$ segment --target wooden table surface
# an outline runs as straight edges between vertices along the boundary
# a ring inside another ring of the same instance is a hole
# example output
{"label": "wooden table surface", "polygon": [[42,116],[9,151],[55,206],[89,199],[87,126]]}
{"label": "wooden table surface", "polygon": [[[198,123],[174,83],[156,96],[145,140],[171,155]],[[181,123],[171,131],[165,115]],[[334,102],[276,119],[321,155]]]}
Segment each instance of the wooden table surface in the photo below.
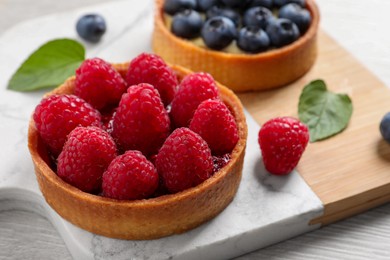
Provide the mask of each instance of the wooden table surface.
{"label": "wooden table surface", "polygon": [[[315,231],[238,258],[244,260],[265,258],[272,259],[390,259],[390,203],[352,218],[331,225]],[[387,29],[390,22],[390,1],[382,0],[317,0],[322,14],[321,27],[364,64],[388,86],[390,86],[390,36]],[[30,212],[16,210],[2,211],[0,206],[0,259],[72,259],[61,239],[54,228],[45,218]],[[33,1],[23,0],[0,0],[0,34],[19,22],[50,13],[69,10],[83,6],[105,2],[108,0],[88,0],[80,1],[72,0],[62,1],[40,0]]]}

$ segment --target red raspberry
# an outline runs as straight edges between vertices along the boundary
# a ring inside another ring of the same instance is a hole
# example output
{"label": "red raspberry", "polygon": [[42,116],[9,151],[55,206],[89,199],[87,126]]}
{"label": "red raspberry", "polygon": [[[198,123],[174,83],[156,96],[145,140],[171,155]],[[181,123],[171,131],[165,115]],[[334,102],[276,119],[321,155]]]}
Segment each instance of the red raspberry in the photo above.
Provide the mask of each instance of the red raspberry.
{"label": "red raspberry", "polygon": [[156,161],[156,168],[162,179],[164,184],[171,193],[175,193],[195,186],[201,183],[212,175],[213,171],[213,161],[210,150],[206,142],[197,134],[187,128],[178,128],[166,139],[157,156]]}
{"label": "red raspberry", "polygon": [[266,169],[271,173],[277,175],[284,175],[290,173],[297,165],[309,141],[309,134],[307,126],[302,123],[297,119],[289,117],[279,117],[270,120],[263,125],[259,132],[258,139],[262,154],[264,164]]}
{"label": "red raspberry", "polygon": [[139,150],[146,156],[156,154],[166,138],[169,134],[170,130],[170,122],[168,114],[164,107],[157,90],[152,86],[148,84],[139,84],[128,89],[127,93],[123,95],[114,117],[112,135],[117,141],[120,147],[124,150]]}
{"label": "red raspberry", "polygon": [[38,131],[44,142],[48,145],[51,152],[56,156],[60,153],[68,135],[72,130],[78,126],[101,126],[101,114],[89,104],[79,97],[72,95],[53,95],[46,98],[42,99],[40,103],[36,108],[33,115],[33,118]]}
{"label": "red raspberry", "polygon": [[109,198],[130,200],[137,199],[144,199],[149,197],[157,190],[159,182],[159,177],[153,164],[149,161],[138,151],[127,151],[127,152],[115,158],[111,163],[103,175],[103,181],[102,185],[103,189],[103,195]]}
{"label": "red raspberry", "polygon": [[96,192],[100,190],[102,181],[102,176],[112,160],[116,157],[116,147],[114,141],[110,135],[102,129],[95,127],[77,127],[70,133],[62,151],[58,158],[57,173],[60,178],[83,191],[88,192]]}
{"label": "red raspberry", "polygon": [[136,85],[142,83],[148,83],[155,87],[158,91],[164,104],[166,105],[170,104],[175,94],[178,83],[177,78],[175,74],[162,58],[154,54],[142,53],[131,61],[127,74],[126,79],[129,86]]}
{"label": "red raspberry", "polygon": [[187,75],[182,81],[176,94],[172,102],[171,113],[172,120],[176,127],[188,127],[194,113],[199,104],[205,100],[210,99],[214,99],[218,98],[218,90],[215,82],[211,75],[207,73],[200,72]]}
{"label": "red raspberry", "polygon": [[207,100],[202,102],[198,107],[195,112],[189,128],[196,133],[198,133],[208,144],[214,156],[215,155],[222,155],[231,152],[237,143],[239,138],[237,125],[233,116],[225,104],[221,100],[217,99],[215,100]]}
{"label": "red raspberry", "polygon": [[99,58],[86,59],[76,71],[76,77],[74,93],[88,102],[97,109],[101,111],[108,107],[117,105],[118,104],[122,94],[126,92],[127,86],[125,81],[118,72],[112,66],[112,65]]}

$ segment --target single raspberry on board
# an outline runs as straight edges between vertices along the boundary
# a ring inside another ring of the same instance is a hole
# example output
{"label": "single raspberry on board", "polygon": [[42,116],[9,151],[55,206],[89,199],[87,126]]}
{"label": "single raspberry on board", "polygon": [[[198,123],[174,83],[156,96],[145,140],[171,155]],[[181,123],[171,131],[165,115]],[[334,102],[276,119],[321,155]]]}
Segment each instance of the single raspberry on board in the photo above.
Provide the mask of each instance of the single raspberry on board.
{"label": "single raspberry on board", "polygon": [[208,99],[215,99],[219,97],[218,89],[214,80],[210,74],[202,72],[198,73],[193,73],[188,75],[184,78],[180,84],[177,92],[172,102],[171,112],[170,114],[174,124],[177,127],[188,127],[191,120],[195,111],[201,102]]}
{"label": "single raspberry on board", "polygon": [[270,173],[277,175],[285,175],[291,172],[296,167],[309,141],[309,132],[307,126],[302,123],[297,119],[289,117],[277,117],[266,122],[261,128],[258,135],[258,141],[260,146],[265,167]]}
{"label": "single raspberry on board", "polygon": [[100,128],[94,127],[76,127],[69,135],[68,139],[65,144],[63,149],[58,158],[57,173],[60,178],[83,191],[88,192],[98,192],[101,188],[103,174],[111,162],[117,155],[117,151],[115,143],[111,136],[106,132]]}
{"label": "single raspberry on board", "polygon": [[173,71],[165,62],[162,58],[157,55],[153,54],[146,53],[142,53],[131,61],[127,74],[126,79],[129,87],[142,83],[148,83],[155,87],[158,91],[164,104],[166,105],[170,104],[175,94],[178,83],[177,77]]}
{"label": "single raspberry on board", "polygon": [[158,92],[154,87],[149,84],[145,83],[130,87],[122,97],[114,117],[112,124],[112,134],[122,150],[137,150],[142,152],[146,157],[157,153],[159,149],[170,132],[170,120],[167,112],[165,109]]}
{"label": "single raspberry on board", "polygon": [[66,140],[67,136],[72,130],[78,126],[96,126],[101,127],[101,117],[100,113],[84,100],[74,95],[53,95],[41,100],[34,112],[33,117],[37,129],[44,142],[46,143],[55,157],[59,155]]}
{"label": "single raspberry on board", "polygon": [[227,106],[219,99],[213,100],[205,100],[199,105],[195,112],[189,128],[193,131],[198,134],[208,143],[213,155],[223,155],[232,151],[239,139],[238,128],[234,118]]}
{"label": "single raspberry on board", "polygon": [[76,71],[75,89],[74,93],[85,100],[97,109],[101,111],[107,108],[118,104],[122,94],[126,92],[127,84],[118,71],[115,70],[112,65],[99,58],[86,59]]}
{"label": "single raspberry on board", "polygon": [[102,185],[103,191],[103,195],[111,198],[124,200],[145,199],[154,194],[158,187],[159,183],[159,177],[154,165],[144,157],[140,151],[128,151],[113,160],[103,175],[103,181]]}
{"label": "single raspberry on board", "polygon": [[155,164],[158,172],[162,179],[165,186],[172,194],[195,186],[201,183],[210,177],[213,172],[213,159],[209,148],[206,142],[197,134],[187,128],[176,128],[166,140],[158,153]]}

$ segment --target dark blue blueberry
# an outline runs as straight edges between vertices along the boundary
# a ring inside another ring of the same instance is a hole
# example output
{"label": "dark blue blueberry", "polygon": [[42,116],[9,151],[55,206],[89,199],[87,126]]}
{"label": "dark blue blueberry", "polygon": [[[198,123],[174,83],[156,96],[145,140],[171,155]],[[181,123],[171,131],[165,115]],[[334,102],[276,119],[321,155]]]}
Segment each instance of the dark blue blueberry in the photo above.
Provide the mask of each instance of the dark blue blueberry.
{"label": "dark blue blueberry", "polygon": [[193,10],[188,9],[181,12],[175,14],[173,17],[171,28],[172,33],[179,37],[189,39],[195,38],[199,36],[203,23],[202,17],[201,17],[199,13]]}
{"label": "dark blue blueberry", "polygon": [[273,5],[273,0],[252,0],[249,5],[249,7],[255,7],[260,6],[265,7],[269,9],[272,9]]}
{"label": "dark blue blueberry", "polygon": [[83,16],[78,20],[78,21],[76,25],[76,30],[80,37],[87,41],[95,43],[99,41],[105,32],[106,30],[106,23],[104,19],[101,15],[95,14],[88,14]]}
{"label": "dark blue blueberry", "polygon": [[220,50],[228,46],[237,36],[237,31],[234,23],[229,19],[225,17],[220,16],[216,16],[206,21],[201,31],[202,38],[208,48],[216,50]]}
{"label": "dark blue blueberry", "polygon": [[238,47],[242,50],[246,52],[253,53],[258,53],[267,50],[270,45],[270,40],[268,36],[265,31],[258,27],[243,27],[239,32],[237,43]]}
{"label": "dark blue blueberry", "polygon": [[236,26],[239,26],[241,19],[241,17],[239,13],[232,9],[228,7],[224,7],[222,6],[216,5],[207,10],[206,15],[207,19],[218,16],[222,16],[228,18],[233,21]]}
{"label": "dark blue blueberry", "polygon": [[296,4],[291,3],[293,4],[288,4],[282,7],[279,11],[279,17],[288,19],[295,23],[297,25],[301,35],[302,35],[306,32],[310,25],[311,21],[311,15],[309,11]]}
{"label": "dark blue blueberry", "polygon": [[186,9],[196,9],[197,5],[197,1],[195,0],[165,0],[164,7],[163,7],[165,12],[171,15],[173,15],[177,13]]}
{"label": "dark blue blueberry", "polygon": [[218,0],[198,0],[197,3],[197,4],[199,11],[205,12],[212,7],[218,5],[220,1]]}
{"label": "dark blue blueberry", "polygon": [[298,39],[300,35],[298,27],[292,22],[290,20],[282,18],[281,18],[274,20],[267,25],[266,31],[271,41],[271,44],[276,47],[282,47],[291,43]]}
{"label": "dark blue blueberry", "polygon": [[383,138],[389,143],[390,143],[390,112],[388,112],[382,119],[380,123],[380,131]]}
{"label": "dark blue blueberry", "polygon": [[253,7],[249,9],[244,13],[243,22],[244,26],[248,26],[246,27],[252,26],[259,27],[263,29],[265,29],[270,21],[274,19],[272,12],[268,9],[264,7]]}
{"label": "dark blue blueberry", "polygon": [[247,7],[251,0],[221,0],[223,4],[231,8],[235,8],[242,9]]}
{"label": "dark blue blueberry", "polygon": [[280,7],[285,5],[287,4],[294,3],[300,5],[301,7],[305,7],[306,3],[306,1],[304,0],[274,0],[274,4],[276,7]]}

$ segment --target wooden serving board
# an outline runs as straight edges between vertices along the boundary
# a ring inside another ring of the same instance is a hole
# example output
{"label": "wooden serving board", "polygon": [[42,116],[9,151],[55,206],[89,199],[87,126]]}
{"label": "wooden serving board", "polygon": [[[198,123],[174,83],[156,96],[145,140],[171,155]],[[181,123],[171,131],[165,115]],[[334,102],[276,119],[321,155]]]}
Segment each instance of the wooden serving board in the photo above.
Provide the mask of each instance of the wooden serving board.
{"label": "wooden serving board", "polygon": [[383,140],[379,131],[379,123],[384,114],[390,111],[390,90],[366,68],[362,65],[349,53],[325,33],[321,31],[318,36],[319,50],[317,61],[312,69],[303,77],[289,86],[265,92],[252,92],[239,95],[244,105],[258,123],[262,124],[272,117],[281,116],[298,116],[298,107],[299,97],[304,86],[314,79],[324,79],[330,91],[341,93],[346,93],[351,97],[353,104],[353,114],[347,129],[340,134],[326,140],[309,144],[298,166],[298,171],[324,204],[324,215],[312,220],[310,224],[319,224],[326,225],[362,212],[390,201],[390,145]]}

